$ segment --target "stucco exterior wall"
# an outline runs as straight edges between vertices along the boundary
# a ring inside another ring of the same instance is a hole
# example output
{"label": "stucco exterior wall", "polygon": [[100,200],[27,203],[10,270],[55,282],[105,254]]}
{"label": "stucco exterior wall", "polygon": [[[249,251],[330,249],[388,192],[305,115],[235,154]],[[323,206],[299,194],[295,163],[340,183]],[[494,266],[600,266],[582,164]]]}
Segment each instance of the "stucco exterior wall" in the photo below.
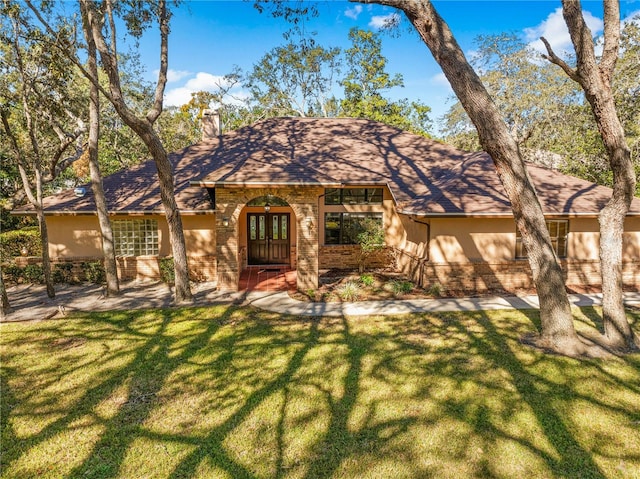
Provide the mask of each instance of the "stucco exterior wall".
{"label": "stucco exterior wall", "polygon": [[512,218],[444,218],[442,219],[431,219],[430,227],[429,260],[434,263],[464,263],[477,261],[492,262],[512,261],[515,256],[515,224]]}
{"label": "stucco exterior wall", "polygon": [[[72,261],[78,262],[102,260],[101,238],[97,216],[90,215],[76,216],[46,216],[49,238],[49,253],[53,263]],[[215,280],[216,274],[215,241],[215,231],[211,228],[215,221],[215,215],[183,215],[182,219],[191,277],[196,280]],[[158,222],[159,256],[117,257],[120,280],[157,280],[160,275],[158,259],[172,255],[168,226],[165,217],[161,215],[137,216],[115,215],[111,220],[139,218],[154,219]]]}
{"label": "stucco exterior wall", "polygon": [[49,254],[51,258],[93,258],[101,256],[101,239],[99,228],[98,220],[96,216],[47,216],[46,220],[49,242]]}

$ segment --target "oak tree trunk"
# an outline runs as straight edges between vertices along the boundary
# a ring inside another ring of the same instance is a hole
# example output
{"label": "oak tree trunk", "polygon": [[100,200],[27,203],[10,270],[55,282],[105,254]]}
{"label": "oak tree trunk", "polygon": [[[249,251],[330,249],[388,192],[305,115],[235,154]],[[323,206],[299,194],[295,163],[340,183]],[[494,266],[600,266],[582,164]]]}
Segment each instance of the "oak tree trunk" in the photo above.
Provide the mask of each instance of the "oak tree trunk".
{"label": "oak tree trunk", "polygon": [[640,341],[634,333],[626,317],[623,301],[622,254],[624,222],[634,196],[636,180],[629,147],[626,142],[623,127],[618,117],[611,84],[618,55],[620,32],[620,15],[618,0],[604,0],[604,47],[600,61],[597,60],[592,34],[583,17],[580,0],[563,0],[563,13],[576,53],[577,64],[575,70],[556,56],[548,42],[543,38],[548,54],[547,59],[561,67],[567,75],[581,86],[590,105],[606,150],[613,175],[613,194],[600,214],[600,260],[603,300],[603,315],[604,333],[610,345],[617,349],[634,349],[640,346]]}
{"label": "oak tree trunk", "polygon": [[4,319],[6,315],[12,311],[9,300],[7,294],[4,282],[2,275],[2,268],[0,264],[0,319]]}
{"label": "oak tree trunk", "polygon": [[526,248],[534,282],[540,300],[541,334],[543,344],[561,353],[573,355],[582,353],[584,349],[575,332],[571,310],[564,284],[563,274],[552,246],[541,206],[516,143],[509,133],[499,111],[477,75],[466,59],[448,26],[428,0],[405,1],[401,0],[373,0],[366,3],[380,3],[401,9],[412,23],[442,69],[458,98],[476,127],[482,146],[492,157],[499,177],[511,203],[516,224],[522,236],[523,244]]}
{"label": "oak tree trunk", "polygon": [[[174,196],[173,169],[166,152],[158,135],[153,128],[153,124],[162,112],[163,95],[167,79],[169,20],[170,16],[165,0],[160,0],[156,6],[158,15],[161,42],[160,47],[160,67],[153,105],[145,117],[140,117],[127,106],[121,86],[116,45],[116,23],[114,19],[114,3],[110,0],[105,0],[100,6],[88,0],[80,0],[80,7],[87,20],[86,28],[91,31],[86,34],[91,35],[101,58],[102,64],[109,80],[109,92],[103,91],[121,118],[142,140],[155,162],[159,182],[160,194],[168,225],[173,255],[175,272],[175,303],[191,302],[193,298],[190,289],[185,241],[180,213]],[[106,42],[103,27],[105,23],[109,26],[107,30],[111,36],[111,43]]]}
{"label": "oak tree trunk", "polygon": [[53,280],[51,272],[51,265],[48,247],[48,233],[44,213],[41,205],[36,205],[36,212],[39,225],[39,229],[41,237],[42,257],[42,263],[44,279],[48,298],[55,298],[55,289],[53,284]]}
{"label": "oak tree trunk", "polygon": [[[100,114],[99,91],[97,86],[90,81],[89,86],[90,90],[88,151],[90,178],[102,240],[102,246],[107,287],[106,296],[114,296],[119,294],[119,282],[117,272],[117,267],[112,229],[109,216],[98,159],[98,145],[100,126]],[[88,69],[93,78],[98,79],[97,56],[96,47],[90,32],[86,15],[82,15],[84,36],[87,43],[88,57]]]}
{"label": "oak tree trunk", "polygon": [[193,297],[190,290],[188,266],[183,228],[181,217],[175,197],[173,179],[173,170],[167,154],[160,139],[151,124],[146,128],[138,126],[134,127],[130,125],[146,145],[155,162],[159,182],[161,199],[164,207],[170,235],[175,273],[175,299],[178,304],[192,301]]}

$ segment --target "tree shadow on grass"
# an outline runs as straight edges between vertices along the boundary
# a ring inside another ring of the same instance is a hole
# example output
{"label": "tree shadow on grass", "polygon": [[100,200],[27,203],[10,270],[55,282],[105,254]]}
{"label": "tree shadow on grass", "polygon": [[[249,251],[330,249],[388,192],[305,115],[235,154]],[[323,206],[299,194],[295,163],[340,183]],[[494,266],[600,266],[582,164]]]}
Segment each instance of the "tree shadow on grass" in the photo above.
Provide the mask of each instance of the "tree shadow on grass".
{"label": "tree shadow on grass", "polygon": [[[20,444],[18,450],[27,451],[71,426],[75,420],[89,416],[104,429],[84,460],[70,472],[69,477],[113,477],[122,475],[135,441],[142,440],[165,446],[175,444],[181,452],[162,473],[173,478],[194,477],[210,466],[234,478],[333,477],[344,473],[356,477],[368,474],[380,463],[405,465],[404,477],[433,477],[445,471],[439,463],[449,461],[477,477],[501,477],[499,460],[487,452],[510,443],[547,466],[536,471],[559,477],[605,477],[590,451],[582,444],[569,422],[568,407],[582,403],[634,420],[639,419],[618,403],[584,392],[577,382],[596,372],[632,394],[640,394],[639,388],[613,376],[601,361],[585,361],[577,371],[574,360],[529,350],[524,363],[517,338],[532,327],[524,320],[495,324],[494,316],[483,313],[414,315],[396,318],[305,319],[267,314],[245,307],[237,322],[232,307],[210,319],[192,313],[193,327],[170,329],[178,318],[172,310],[157,312],[153,323],[139,323],[141,312],[115,318],[105,315],[92,321],[100,323],[84,335],[98,341],[114,336],[131,339],[132,345],[123,352],[112,351],[107,355],[126,354],[126,364],[105,372],[105,376],[65,410],[66,414]],[[169,433],[144,424],[168,402],[181,399],[177,391],[188,386],[195,390],[195,401],[206,387],[220,390],[188,415],[200,432],[174,418]],[[432,447],[412,450],[419,431],[441,428],[443,424],[454,424],[460,443],[455,450]],[[109,418],[99,417],[93,410],[116,391],[127,389],[123,401]],[[511,415],[531,415],[540,436],[513,427]],[[15,440],[15,431],[6,428],[10,414],[2,402],[3,439]],[[546,365],[561,372],[561,381],[537,371]],[[294,435],[299,428],[312,431],[302,447]],[[414,404],[408,409],[387,409],[387,402],[399,399],[401,405]],[[535,311],[521,311],[530,322],[540,322]],[[81,334],[81,327],[60,332],[72,338]],[[473,456],[476,443],[484,442],[479,458]],[[294,403],[302,397],[302,415]],[[411,456],[418,451],[428,454],[429,458]],[[456,386],[443,394],[444,383]],[[3,467],[19,458],[11,455]],[[5,369],[8,378],[19,372]],[[266,449],[264,458],[252,456]],[[466,394],[471,383],[475,394]],[[184,365],[199,367],[195,373]],[[424,410],[415,404],[429,403]],[[377,324],[372,329],[364,321]]]}
{"label": "tree shadow on grass", "polygon": [[579,399],[571,389],[562,384],[555,384],[535,376],[528,372],[521,362],[515,355],[510,346],[484,312],[477,322],[489,333],[482,337],[490,340],[481,339],[478,335],[469,334],[469,338],[480,353],[487,353],[497,348],[503,354],[487,356],[493,359],[495,366],[509,373],[513,379],[512,383],[516,388],[521,398],[529,407],[534,414],[546,438],[554,448],[557,456],[539,450],[538,455],[544,459],[554,474],[563,477],[590,478],[602,478],[606,477],[595,462],[590,452],[584,449],[574,436],[566,422],[566,418],[561,415],[552,405],[557,398],[561,398],[565,401],[572,399]]}
{"label": "tree shadow on grass", "polygon": [[[94,445],[92,453],[77,467],[70,473],[72,477],[90,477],[100,470],[100,477],[115,477],[126,456],[128,450],[133,441],[144,435],[141,426],[156,406],[156,397],[165,384],[167,379],[182,363],[187,361],[204,346],[233,312],[233,308],[228,308],[222,316],[207,322],[206,328],[189,340],[178,355],[169,355],[170,350],[183,338],[167,336],[167,329],[174,317],[173,310],[161,309],[162,322],[147,342],[137,350],[136,356],[129,366],[125,376],[129,382],[128,397],[116,415],[105,422],[105,430],[101,435],[101,439]],[[102,455],[108,453],[108,461],[106,464]],[[121,437],[119,441],[113,441],[116,436]],[[127,429],[127,435],[122,434],[123,429]]]}

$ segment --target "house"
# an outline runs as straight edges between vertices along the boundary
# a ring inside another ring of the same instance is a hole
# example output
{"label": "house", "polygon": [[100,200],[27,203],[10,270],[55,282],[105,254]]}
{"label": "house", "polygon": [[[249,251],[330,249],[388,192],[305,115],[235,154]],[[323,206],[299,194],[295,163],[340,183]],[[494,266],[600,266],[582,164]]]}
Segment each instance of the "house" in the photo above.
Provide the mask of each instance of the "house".
{"label": "house", "polygon": [[[182,214],[190,271],[195,278],[216,281],[221,290],[237,290],[242,269],[256,265],[285,265],[297,270],[297,285],[300,290],[316,289],[321,269],[357,266],[353,227],[363,218],[373,218],[384,225],[387,245],[394,253],[395,266],[424,286],[437,282],[448,288],[464,290],[512,289],[531,286],[530,272],[509,204],[490,157],[485,153],[471,153],[373,121],[357,119],[275,118],[220,135],[216,115],[204,117],[204,140],[170,155],[175,174],[175,195]],[[553,243],[569,284],[599,284],[597,215],[612,193],[610,189],[531,164],[528,170],[537,190]],[[121,279],[158,277],[158,259],[172,254],[153,160],[146,162],[103,179],[112,220]],[[91,190],[88,186],[46,198],[45,205],[51,259],[55,261],[85,261],[101,257],[101,240]],[[634,199],[626,222],[624,237],[624,281],[628,286],[640,286],[640,199]]]}

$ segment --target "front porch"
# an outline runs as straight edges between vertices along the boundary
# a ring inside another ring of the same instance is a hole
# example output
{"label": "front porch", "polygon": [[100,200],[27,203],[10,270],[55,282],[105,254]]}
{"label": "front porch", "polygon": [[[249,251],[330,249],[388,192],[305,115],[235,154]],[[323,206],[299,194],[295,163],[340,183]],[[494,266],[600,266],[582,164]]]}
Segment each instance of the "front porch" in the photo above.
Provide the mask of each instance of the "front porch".
{"label": "front porch", "polygon": [[297,271],[287,266],[271,265],[269,266],[250,266],[246,268],[241,272],[239,282],[239,291],[243,291],[250,292],[254,291],[267,292],[274,292],[296,290],[297,280]]}

